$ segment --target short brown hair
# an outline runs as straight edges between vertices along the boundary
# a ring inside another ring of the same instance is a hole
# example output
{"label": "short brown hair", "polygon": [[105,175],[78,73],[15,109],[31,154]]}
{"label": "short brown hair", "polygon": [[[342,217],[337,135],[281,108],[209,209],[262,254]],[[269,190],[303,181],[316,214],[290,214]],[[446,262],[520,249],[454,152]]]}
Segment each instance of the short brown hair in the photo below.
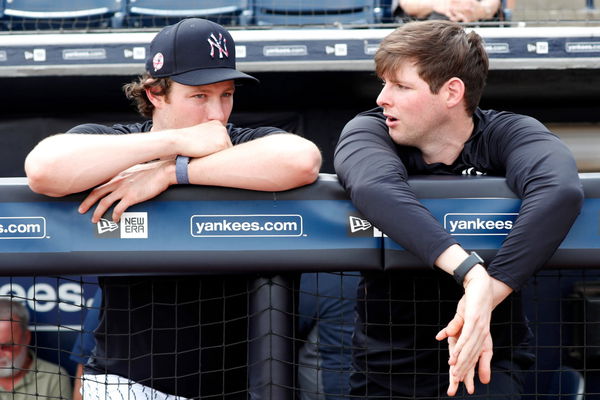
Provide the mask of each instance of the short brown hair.
{"label": "short brown hair", "polygon": [[136,80],[123,86],[123,89],[127,98],[132,101],[141,115],[148,118],[152,117],[154,106],[148,98],[146,93],[146,89],[150,89],[155,94],[159,96],[163,95],[168,96],[173,81],[169,77],[161,78],[152,78],[147,71]]}
{"label": "short brown hair", "polygon": [[379,77],[384,78],[394,73],[406,62],[414,62],[418,70],[419,75],[429,86],[432,93],[438,93],[440,89],[450,78],[457,77],[465,83],[465,95],[466,111],[472,115],[478,105],[484,89],[489,67],[489,62],[482,38],[474,31],[467,33],[460,24],[449,21],[437,20],[428,21],[410,22],[400,27],[383,39],[375,56],[376,72]]}

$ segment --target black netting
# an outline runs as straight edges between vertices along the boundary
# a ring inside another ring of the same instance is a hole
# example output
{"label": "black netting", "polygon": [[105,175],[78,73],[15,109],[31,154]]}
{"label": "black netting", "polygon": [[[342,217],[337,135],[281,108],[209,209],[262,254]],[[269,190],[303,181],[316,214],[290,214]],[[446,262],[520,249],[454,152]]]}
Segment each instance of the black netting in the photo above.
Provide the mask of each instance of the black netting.
{"label": "black netting", "polygon": [[[0,297],[25,305],[30,314],[31,341],[27,345],[15,333],[10,341],[2,336],[2,362],[6,362],[8,348],[15,354],[7,366],[15,384],[6,389],[6,378],[0,378],[4,390],[0,398],[16,398],[31,390],[41,398],[69,398],[79,364],[86,364],[84,388],[90,398],[137,397],[156,391],[191,398],[226,399],[271,398],[330,399],[357,398],[446,398],[448,354],[445,343],[436,342],[434,336],[451,318],[461,291],[451,279],[434,271],[366,273],[364,283],[359,273],[310,273],[268,277],[237,275],[220,276],[94,277],[7,277],[0,280]],[[472,398],[589,399],[600,394],[600,270],[550,270],[537,274],[519,296],[513,296],[493,312],[494,372],[491,384],[478,387]],[[32,364],[23,364],[15,356],[25,348],[31,356]],[[520,311],[525,310],[532,336],[524,327]],[[11,314],[11,318],[0,318],[2,323],[17,324],[20,318]]]}

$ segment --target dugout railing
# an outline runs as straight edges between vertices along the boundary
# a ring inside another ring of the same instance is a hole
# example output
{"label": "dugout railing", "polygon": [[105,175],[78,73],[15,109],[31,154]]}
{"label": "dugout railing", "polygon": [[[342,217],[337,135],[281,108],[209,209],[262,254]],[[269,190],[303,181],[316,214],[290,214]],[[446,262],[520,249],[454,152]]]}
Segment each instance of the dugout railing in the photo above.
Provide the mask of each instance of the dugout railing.
{"label": "dugout railing", "polygon": [[[73,374],[73,362],[69,360],[87,306],[96,289],[96,276],[160,276],[177,274],[205,277],[199,280],[206,290],[198,302],[205,308],[204,336],[215,340],[197,344],[209,359],[200,377],[207,387],[202,398],[239,398],[278,399],[311,394],[323,397],[315,385],[314,393],[298,384],[298,348],[312,339],[298,337],[299,297],[304,293],[300,287],[301,273],[318,272],[341,279],[353,271],[411,274],[413,289],[433,281],[429,271],[396,244],[385,238],[357,212],[333,175],[321,175],[318,182],[306,187],[280,193],[254,192],[222,188],[181,186],[170,189],[152,201],[133,206],[116,228],[107,220],[96,225],[89,223],[89,215],[80,215],[75,211],[84,193],[57,199],[32,194],[23,178],[2,178],[0,188],[0,269],[3,276],[0,295],[26,302],[32,311],[33,349],[42,357],[63,365]],[[535,337],[534,350],[538,361],[527,371],[526,398],[597,398],[600,394],[600,308],[600,175],[581,174],[585,197],[583,210],[564,242],[545,268],[534,277],[522,293]],[[501,178],[486,177],[414,178],[409,182],[421,200],[441,223],[448,223],[448,217],[465,216],[464,232],[456,237],[463,246],[491,258],[508,232],[505,224],[493,224],[499,232],[481,232],[482,224],[468,224],[477,217],[493,221],[515,221],[520,203]],[[450,300],[442,298],[420,299],[413,306],[430,303],[439,314],[438,303],[453,306]],[[329,368],[328,372],[341,375],[349,372],[350,365]],[[447,322],[440,318],[436,321],[423,321],[432,330]],[[346,341],[337,351],[349,353],[353,346]],[[333,318],[333,322],[350,326],[352,321]]]}

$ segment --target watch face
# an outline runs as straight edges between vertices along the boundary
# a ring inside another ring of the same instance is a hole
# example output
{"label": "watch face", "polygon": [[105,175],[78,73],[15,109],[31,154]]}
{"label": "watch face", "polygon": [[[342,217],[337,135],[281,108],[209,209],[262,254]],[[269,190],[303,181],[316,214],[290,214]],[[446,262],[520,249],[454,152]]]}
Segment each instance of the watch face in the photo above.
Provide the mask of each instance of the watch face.
{"label": "watch face", "polygon": [[484,263],[484,260],[475,252],[470,253],[475,256],[479,261],[479,263]]}

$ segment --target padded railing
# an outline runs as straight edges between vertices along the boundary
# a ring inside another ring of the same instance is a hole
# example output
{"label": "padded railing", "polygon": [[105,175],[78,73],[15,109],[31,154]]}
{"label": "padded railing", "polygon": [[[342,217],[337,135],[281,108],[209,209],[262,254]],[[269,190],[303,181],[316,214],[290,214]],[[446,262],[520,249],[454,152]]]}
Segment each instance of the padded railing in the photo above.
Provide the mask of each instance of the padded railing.
{"label": "padded railing", "polygon": [[[90,214],[81,215],[75,210],[86,194],[78,194],[60,198],[50,198],[30,192],[23,178],[3,178],[0,184],[0,273],[13,275],[52,274],[173,273],[258,272],[368,270],[419,267],[419,261],[395,243],[378,235],[353,206],[334,175],[321,175],[317,183],[287,192],[256,192],[224,188],[183,186],[173,187],[152,201],[136,205],[127,210],[119,224],[111,223],[109,214],[97,225],[89,223]],[[417,195],[441,223],[453,216],[476,214],[491,221],[515,219],[521,202],[507,187],[503,178],[485,177],[424,177],[409,180]],[[600,261],[599,219],[600,207],[600,174],[581,174],[585,197],[583,209],[567,237],[546,267],[596,268]],[[487,256],[493,255],[508,232],[502,229],[497,232],[463,232],[455,237],[465,248],[479,251]]]}
{"label": "padded railing", "polygon": [[[322,174],[317,182],[305,187],[284,192],[257,192],[224,188],[184,186],[172,187],[154,200],[130,207],[118,225],[110,221],[110,214],[99,224],[90,224],[90,215],[79,215],[76,210],[86,193],[59,198],[51,198],[31,193],[24,178],[0,178],[0,274],[11,280],[5,284],[17,299],[31,301],[37,306],[36,317],[48,303],[52,286],[37,277],[32,294],[25,295],[17,276],[72,275],[109,275],[244,274],[248,280],[247,393],[254,399],[291,398],[297,388],[295,378],[295,320],[297,273],[311,271],[369,271],[403,269],[425,269],[414,257],[379,232],[355,209],[334,175]],[[507,233],[505,221],[514,221],[521,202],[508,188],[502,177],[418,177],[409,182],[421,200],[443,224],[458,216],[464,217],[465,229],[476,229],[456,236],[466,249],[474,249],[488,257],[493,255]],[[598,269],[600,262],[600,174],[581,174],[585,196],[583,210],[562,245],[547,265],[546,270],[558,268],[559,275],[572,270]],[[77,331],[63,316],[54,333],[36,328],[41,343],[45,343],[42,336]],[[77,281],[73,280],[56,287],[57,299],[70,299]],[[477,224],[469,228],[469,217],[494,222],[482,224],[499,232],[477,232]],[[586,338],[588,348],[574,347],[576,353],[595,354],[595,338]],[[597,324],[595,317],[586,314],[584,318],[590,331]],[[535,318],[537,336],[538,325],[543,327],[544,318]],[[542,297],[529,302],[541,307],[544,301]],[[584,323],[578,321],[574,327],[580,332]],[[62,307],[77,307],[68,300]],[[554,280],[541,275],[536,281]],[[547,329],[541,341],[553,332]],[[68,354],[58,348],[61,358]]]}

